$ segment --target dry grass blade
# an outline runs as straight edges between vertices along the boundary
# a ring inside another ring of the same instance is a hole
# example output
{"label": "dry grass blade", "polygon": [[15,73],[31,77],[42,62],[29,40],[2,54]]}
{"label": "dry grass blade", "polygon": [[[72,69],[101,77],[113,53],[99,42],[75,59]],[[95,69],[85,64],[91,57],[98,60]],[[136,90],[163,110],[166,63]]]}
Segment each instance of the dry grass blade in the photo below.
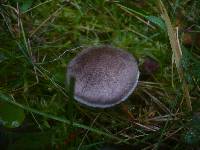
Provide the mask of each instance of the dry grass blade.
{"label": "dry grass blade", "polygon": [[22,13],[24,14],[31,11],[36,8],[41,6],[42,5],[46,4],[51,2],[53,0],[49,0],[45,1],[27,10]]}
{"label": "dry grass blade", "polygon": [[[84,136],[81,141],[81,142],[78,147],[78,150],[80,150],[81,146],[82,146],[83,142],[85,139],[89,131],[90,130],[87,130]],[[90,127],[92,128],[94,124],[101,114],[99,113],[95,118],[92,123]]]}
{"label": "dry grass blade", "polygon": [[189,89],[187,84],[183,77],[184,75],[183,69],[181,65],[182,53],[182,52],[179,41],[178,37],[177,28],[175,31],[174,27],[173,27],[167,12],[164,5],[161,0],[157,0],[159,1],[159,5],[161,13],[161,16],[165,22],[167,29],[168,34],[173,54],[175,58],[175,62],[176,66],[179,76],[180,79],[183,83],[183,88],[184,96],[186,100],[187,106],[190,111],[192,110],[191,102],[189,93]]}
{"label": "dry grass blade", "polygon": [[168,108],[154,96],[149,92],[147,90],[143,89],[144,93],[145,93],[151,98],[154,103],[158,105],[161,109],[167,113],[172,114]]}
{"label": "dry grass blade", "polygon": [[142,20],[142,16],[143,18],[146,16],[136,11],[134,11],[134,10],[124,6],[118,3],[115,4],[119,7],[119,8],[123,10],[127,13],[133,16],[145,24],[153,29],[155,29],[155,27],[148,22],[143,19]]}
{"label": "dry grass blade", "polygon": [[56,14],[57,16],[60,11],[61,11],[63,7],[61,7],[59,8],[46,19],[35,29],[30,33],[30,37],[31,37],[43,26],[53,17],[56,17]]}

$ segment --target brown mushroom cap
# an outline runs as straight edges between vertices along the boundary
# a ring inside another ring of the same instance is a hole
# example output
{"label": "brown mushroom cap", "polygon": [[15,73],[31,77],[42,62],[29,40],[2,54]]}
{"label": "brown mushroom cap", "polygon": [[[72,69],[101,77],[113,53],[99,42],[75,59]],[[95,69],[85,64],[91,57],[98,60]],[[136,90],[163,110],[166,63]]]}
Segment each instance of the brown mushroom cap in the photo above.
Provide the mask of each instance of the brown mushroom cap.
{"label": "brown mushroom cap", "polygon": [[74,77],[75,79],[75,85],[74,98],[79,102],[89,106],[103,108],[110,107],[115,105],[123,101],[132,93],[136,86],[138,81],[139,75],[139,71],[137,63],[135,59],[131,54],[120,49],[107,46],[102,46],[98,47],[92,47],[84,50],[80,53],[73,59],[71,61],[68,65],[67,78]]}

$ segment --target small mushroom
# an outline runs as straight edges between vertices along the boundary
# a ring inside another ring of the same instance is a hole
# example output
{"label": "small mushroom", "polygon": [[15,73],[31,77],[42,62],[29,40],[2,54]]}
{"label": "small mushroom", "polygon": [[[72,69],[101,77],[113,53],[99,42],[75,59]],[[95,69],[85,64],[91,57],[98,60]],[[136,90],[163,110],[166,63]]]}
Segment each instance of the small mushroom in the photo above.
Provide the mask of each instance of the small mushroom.
{"label": "small mushroom", "polygon": [[105,108],[113,106],[125,100],[132,93],[136,86],[138,81],[139,76],[139,72],[138,65],[135,59],[131,54],[120,49],[109,46],[101,46],[95,47],[88,48],[79,53],[68,65],[67,72],[67,76],[68,82],[71,77],[75,78],[75,83],[74,96],[75,100],[88,106],[94,107]]}

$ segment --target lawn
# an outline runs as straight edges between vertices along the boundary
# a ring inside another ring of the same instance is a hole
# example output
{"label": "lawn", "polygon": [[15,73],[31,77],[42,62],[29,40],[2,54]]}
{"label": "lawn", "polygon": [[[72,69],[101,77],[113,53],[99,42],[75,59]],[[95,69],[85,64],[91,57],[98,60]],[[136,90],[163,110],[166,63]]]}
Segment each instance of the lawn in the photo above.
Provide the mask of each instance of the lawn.
{"label": "lawn", "polygon": [[[200,52],[200,0],[194,0],[107,0],[7,0],[1,0],[0,5],[0,144],[3,149],[53,149],[60,150],[64,149],[71,150],[100,150],[106,147],[112,147],[117,150],[126,149],[146,149],[163,149],[194,150],[200,148]],[[124,50],[132,54],[137,60],[140,72],[140,77],[137,87],[127,100],[111,108],[99,109],[86,106],[79,103],[73,99],[73,92],[66,83],[67,64],[85,48],[101,45],[110,45]]]}

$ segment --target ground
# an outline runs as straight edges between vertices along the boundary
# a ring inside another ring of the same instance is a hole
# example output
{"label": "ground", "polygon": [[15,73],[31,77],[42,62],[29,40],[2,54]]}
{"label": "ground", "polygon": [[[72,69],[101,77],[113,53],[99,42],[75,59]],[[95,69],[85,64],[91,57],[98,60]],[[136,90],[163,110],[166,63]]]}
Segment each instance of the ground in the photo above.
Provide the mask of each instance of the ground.
{"label": "ground", "polygon": [[[157,0],[121,0],[117,1],[111,0],[25,0],[1,0],[0,5],[0,143],[4,149],[65,149],[98,150],[106,145],[127,149],[198,149],[200,141],[200,101],[200,66],[200,4],[199,0],[169,0],[165,1]],[[103,109],[89,108],[74,101],[72,93],[66,84],[66,68],[69,61],[84,48],[99,45],[111,45],[128,51],[137,58],[141,74],[138,85],[132,95],[123,103],[111,108]]]}

